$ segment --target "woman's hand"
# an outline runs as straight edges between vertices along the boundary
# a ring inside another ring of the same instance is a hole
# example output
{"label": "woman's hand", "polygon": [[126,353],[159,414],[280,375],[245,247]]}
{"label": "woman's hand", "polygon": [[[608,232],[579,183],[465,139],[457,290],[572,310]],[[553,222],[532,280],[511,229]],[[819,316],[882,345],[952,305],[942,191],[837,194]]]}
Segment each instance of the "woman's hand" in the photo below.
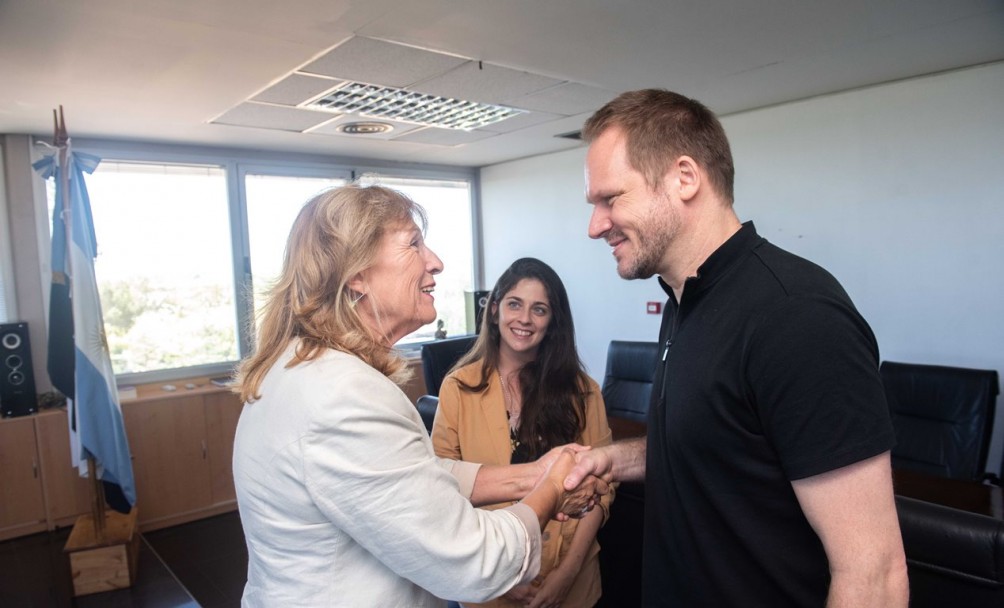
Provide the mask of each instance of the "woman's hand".
{"label": "woman's hand", "polygon": [[531,584],[525,584],[513,588],[502,597],[516,602],[520,602],[528,606],[534,598],[539,588]]}
{"label": "woman's hand", "polygon": [[[599,501],[599,497],[609,492],[609,486],[604,480],[595,476],[586,475],[575,489],[566,491],[561,501],[559,511],[554,518],[560,521],[566,521],[572,518],[581,518],[593,508]],[[538,484],[552,469],[561,454],[572,454],[578,461],[579,455],[589,451],[590,447],[572,443],[553,448],[537,460],[536,463],[541,472]]]}
{"label": "woman's hand", "polygon": [[530,608],[556,608],[562,605],[574,581],[577,571],[567,567],[562,563],[545,577],[533,596],[526,605]]}
{"label": "woman's hand", "polygon": [[609,485],[601,478],[590,475],[585,478],[575,489],[566,491],[557,515],[556,519],[560,521],[582,518],[592,510],[599,501],[601,496],[609,493]]}
{"label": "woman's hand", "polygon": [[597,503],[601,494],[606,494],[609,490],[607,483],[600,478],[593,476],[588,476],[575,488],[571,490],[565,490],[563,472],[570,471],[574,467],[577,453],[573,448],[563,448],[558,453],[556,458],[542,481],[553,485],[558,492],[558,505],[556,518],[563,521],[569,518],[580,518],[589,512]]}

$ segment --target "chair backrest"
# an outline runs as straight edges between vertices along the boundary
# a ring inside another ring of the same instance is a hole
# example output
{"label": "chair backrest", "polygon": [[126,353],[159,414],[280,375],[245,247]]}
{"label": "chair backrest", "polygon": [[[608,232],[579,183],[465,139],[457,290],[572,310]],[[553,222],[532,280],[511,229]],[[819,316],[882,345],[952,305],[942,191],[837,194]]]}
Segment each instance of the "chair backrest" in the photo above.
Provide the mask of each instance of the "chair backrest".
{"label": "chair backrest", "polygon": [[463,337],[443,339],[425,343],[422,347],[421,356],[423,367],[423,374],[426,386],[426,394],[438,396],[440,387],[444,378],[452,367],[473,345],[478,336],[463,336]]}
{"label": "chair backrest", "polygon": [[[619,485],[616,499],[610,506],[610,519],[597,533],[597,538],[603,549],[599,555],[603,594],[596,608],[635,606],[642,606],[642,549],[645,515],[645,482],[632,483],[626,482]],[[645,434],[653,380],[659,360],[659,344],[655,342],[615,341],[608,346],[606,370],[602,389],[609,423],[614,440]]]}
{"label": "chair backrest", "polygon": [[438,409],[439,400],[438,396],[428,395],[420,395],[416,402],[416,406],[427,432],[431,435],[434,424],[435,416]]}
{"label": "chair backrest", "polygon": [[986,370],[884,361],[880,368],[898,442],[892,451],[892,466],[955,479],[980,480],[984,474],[992,429],[997,396],[999,392],[998,375],[995,370]]}
{"label": "chair backrest", "polygon": [[643,423],[647,421],[650,397],[659,353],[659,346],[657,342],[616,341],[609,342],[606,371],[602,389],[608,417],[624,418]]}

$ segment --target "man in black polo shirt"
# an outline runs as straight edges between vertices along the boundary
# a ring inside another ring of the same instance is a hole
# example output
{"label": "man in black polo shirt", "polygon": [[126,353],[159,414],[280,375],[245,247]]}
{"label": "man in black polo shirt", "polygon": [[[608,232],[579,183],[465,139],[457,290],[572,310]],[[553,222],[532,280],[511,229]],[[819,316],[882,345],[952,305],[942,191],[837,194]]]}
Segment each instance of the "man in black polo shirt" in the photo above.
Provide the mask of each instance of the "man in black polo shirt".
{"label": "man in black polo shirt", "polygon": [[908,604],[906,565],[893,496],[889,451],[894,439],[878,369],[878,348],[873,334],[837,281],[822,268],[770,244],[757,234],[752,222],[741,224],[733,209],[733,165],[727,137],[717,118],[701,103],[661,89],[623,93],[587,120],[582,136],[590,145],[586,160],[588,200],[593,206],[588,235],[608,241],[623,279],[658,277],[669,298],[660,334],[662,360],[654,384],[646,437],[582,453],[579,467],[565,483],[571,487],[588,471],[621,481],[646,480],[645,539],[643,553],[643,597],[645,606],[841,606],[889,608]]}

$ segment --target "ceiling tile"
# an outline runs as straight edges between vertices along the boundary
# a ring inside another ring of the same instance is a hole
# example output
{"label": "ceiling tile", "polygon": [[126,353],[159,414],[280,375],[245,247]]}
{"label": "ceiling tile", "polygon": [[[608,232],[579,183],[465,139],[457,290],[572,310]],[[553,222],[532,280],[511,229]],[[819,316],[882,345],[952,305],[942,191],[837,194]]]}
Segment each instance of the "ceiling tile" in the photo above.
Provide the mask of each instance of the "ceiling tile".
{"label": "ceiling tile", "polygon": [[266,102],[283,105],[294,106],[315,98],[343,83],[345,81],[303,74],[293,73],[251,98],[252,101]]}
{"label": "ceiling tile", "polygon": [[497,133],[508,133],[532,126],[563,118],[564,116],[542,112],[531,111],[520,114],[502,121],[481,127],[478,129]]}
{"label": "ceiling tile", "polygon": [[433,127],[421,128],[393,139],[396,141],[402,141],[448,146],[460,145],[495,136],[495,133],[483,131],[466,131],[451,129],[442,129]]}
{"label": "ceiling tile", "polygon": [[512,102],[516,107],[569,116],[595,111],[615,97],[616,93],[600,88],[573,82],[567,82],[560,85],[532,93]]}
{"label": "ceiling tile", "polygon": [[471,61],[451,71],[408,88],[421,92],[452,98],[478,102],[502,105],[512,105],[512,101],[526,95],[561,83],[562,81],[553,78],[475,61]]}
{"label": "ceiling tile", "polygon": [[233,108],[211,122],[215,124],[222,124],[299,132],[332,119],[335,115],[328,113],[250,102],[245,102]]}
{"label": "ceiling tile", "polygon": [[374,39],[356,36],[350,39],[297,71],[343,79],[396,87],[405,87],[418,81],[433,77],[463,64],[468,59]]}

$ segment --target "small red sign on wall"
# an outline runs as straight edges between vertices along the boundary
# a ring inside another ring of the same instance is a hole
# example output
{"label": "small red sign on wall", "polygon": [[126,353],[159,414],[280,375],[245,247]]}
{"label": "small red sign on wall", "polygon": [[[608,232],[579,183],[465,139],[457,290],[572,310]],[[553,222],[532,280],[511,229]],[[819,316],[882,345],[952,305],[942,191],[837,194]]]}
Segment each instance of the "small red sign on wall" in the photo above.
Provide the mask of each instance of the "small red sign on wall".
{"label": "small red sign on wall", "polygon": [[647,314],[661,314],[661,308],[662,302],[647,302]]}

